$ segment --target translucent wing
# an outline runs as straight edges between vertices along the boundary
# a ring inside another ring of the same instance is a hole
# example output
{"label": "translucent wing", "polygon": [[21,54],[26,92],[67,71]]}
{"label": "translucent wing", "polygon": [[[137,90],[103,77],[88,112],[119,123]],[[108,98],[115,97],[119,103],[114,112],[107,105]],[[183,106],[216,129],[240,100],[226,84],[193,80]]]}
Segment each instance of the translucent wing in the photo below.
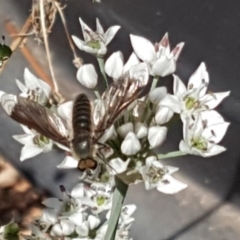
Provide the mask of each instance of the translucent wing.
{"label": "translucent wing", "polygon": [[123,112],[126,109],[137,99],[139,98],[143,91],[148,81],[148,72],[146,64],[142,64],[135,72],[140,71],[141,74],[131,74],[131,70],[121,78],[113,82],[107,90],[102,94],[102,99],[97,102],[94,109],[93,117],[95,125],[95,132],[101,132],[98,137],[99,138],[104,134],[104,130],[108,129]]}
{"label": "translucent wing", "polygon": [[13,119],[21,124],[26,125],[29,129],[33,129],[42,135],[55,141],[65,146],[69,147],[68,133],[64,124],[60,118],[53,112],[41,105],[29,99],[8,94],[4,94],[1,98],[1,102],[2,106],[8,115]]}

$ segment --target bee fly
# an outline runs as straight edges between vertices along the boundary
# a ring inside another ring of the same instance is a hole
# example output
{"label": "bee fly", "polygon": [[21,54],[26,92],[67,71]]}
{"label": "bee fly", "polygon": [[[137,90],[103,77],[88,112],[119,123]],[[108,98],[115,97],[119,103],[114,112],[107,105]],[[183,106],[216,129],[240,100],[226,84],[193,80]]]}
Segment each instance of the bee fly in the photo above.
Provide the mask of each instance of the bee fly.
{"label": "bee fly", "polygon": [[93,160],[91,156],[93,155],[93,148],[92,129],[91,103],[87,96],[84,94],[79,94],[76,99],[73,106],[72,122],[73,132],[73,138],[71,142],[71,146],[73,154],[76,159],[80,159],[78,167],[80,170],[84,170],[87,168],[92,168],[90,169],[96,168],[97,164],[98,163],[94,160]]}
{"label": "bee fly", "polygon": [[78,169],[82,171],[89,169],[95,169],[98,161],[94,160],[95,150],[94,146],[100,144],[99,140],[103,135],[114,123],[121,113],[141,95],[145,85],[141,85],[141,81],[125,77],[113,82],[103,94],[100,100],[100,105],[104,111],[99,110],[97,106],[92,110],[91,103],[87,96],[84,94],[79,94],[75,100],[73,105],[72,118],[72,124],[73,136],[70,137],[67,130],[65,122],[55,113],[49,109],[32,100],[18,96],[7,94],[2,95],[1,102],[4,109],[11,118],[44,136],[71,149],[71,152],[75,159],[79,159]]}

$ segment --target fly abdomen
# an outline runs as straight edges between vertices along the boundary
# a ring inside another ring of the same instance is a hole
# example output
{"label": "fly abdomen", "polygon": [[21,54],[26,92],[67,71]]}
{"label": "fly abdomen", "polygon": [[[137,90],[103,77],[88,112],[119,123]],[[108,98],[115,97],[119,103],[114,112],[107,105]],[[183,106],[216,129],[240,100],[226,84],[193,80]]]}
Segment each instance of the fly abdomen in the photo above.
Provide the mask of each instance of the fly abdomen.
{"label": "fly abdomen", "polygon": [[91,106],[90,101],[86,95],[84,94],[79,94],[76,99],[73,106],[73,111],[72,122],[74,138],[79,134],[83,133],[84,132],[89,132],[89,134],[90,134],[92,130],[91,123]]}
{"label": "fly abdomen", "polygon": [[81,159],[84,159],[88,157],[91,157],[92,153],[92,139],[91,135],[92,131],[91,116],[91,106],[90,102],[88,98],[85,94],[79,94],[74,102],[73,109],[72,123],[73,131],[73,135],[72,146],[75,156]]}

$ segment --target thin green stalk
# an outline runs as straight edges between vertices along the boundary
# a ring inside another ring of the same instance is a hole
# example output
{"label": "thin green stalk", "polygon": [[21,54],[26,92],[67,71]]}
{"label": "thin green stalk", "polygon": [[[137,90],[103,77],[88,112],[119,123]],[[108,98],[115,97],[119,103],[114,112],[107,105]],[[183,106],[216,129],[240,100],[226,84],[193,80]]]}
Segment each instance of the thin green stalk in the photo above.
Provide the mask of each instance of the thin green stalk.
{"label": "thin green stalk", "polygon": [[164,159],[178,157],[187,155],[188,154],[180,151],[173,151],[175,152],[171,152],[166,154],[159,154],[157,155],[159,159]]}
{"label": "thin green stalk", "polygon": [[157,84],[159,80],[159,76],[155,76],[153,79],[151,88],[150,92],[151,91],[155,88],[156,88]]}
{"label": "thin green stalk", "polygon": [[100,69],[101,72],[106,83],[107,88],[108,87],[108,83],[106,74],[104,68],[104,59],[102,58],[97,58]]}
{"label": "thin green stalk", "polygon": [[94,93],[97,99],[100,99],[101,97],[97,89],[96,91],[95,89]]}
{"label": "thin green stalk", "polygon": [[123,203],[128,189],[128,185],[127,185],[121,181],[118,177],[115,177],[116,187],[113,196],[113,201],[112,205],[111,214],[108,223],[108,227],[107,232],[105,236],[104,240],[114,240],[115,238],[118,222],[121,212]]}

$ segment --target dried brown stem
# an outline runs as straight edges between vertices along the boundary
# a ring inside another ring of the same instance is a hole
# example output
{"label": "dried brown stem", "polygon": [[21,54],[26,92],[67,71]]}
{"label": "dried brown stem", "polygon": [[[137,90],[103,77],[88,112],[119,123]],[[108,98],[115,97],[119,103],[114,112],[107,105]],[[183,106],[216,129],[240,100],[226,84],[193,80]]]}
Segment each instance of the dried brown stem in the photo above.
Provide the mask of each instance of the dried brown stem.
{"label": "dried brown stem", "polygon": [[48,64],[49,64],[49,68],[52,80],[54,91],[54,92],[58,94],[58,85],[55,76],[53,68],[51,59],[49,46],[48,41],[48,37],[46,29],[45,18],[44,5],[43,0],[40,0],[40,18],[41,26],[43,34],[44,44],[47,56]]}
{"label": "dried brown stem", "polygon": [[[10,46],[10,47],[13,52],[21,45],[25,38],[24,34],[26,34],[29,30],[31,26],[31,21],[32,19],[31,14],[25,22],[19,34],[12,42]],[[12,25],[10,20],[7,20],[5,24],[6,30],[9,32],[13,32],[12,29]],[[5,65],[6,65],[7,61],[5,61],[2,66],[0,70],[0,74],[3,70]]]}
{"label": "dried brown stem", "polygon": [[[29,63],[38,76],[45,81],[52,87],[53,87],[53,84],[51,78],[46,74],[44,70],[39,63],[35,58],[29,49],[25,46],[20,49],[23,55]],[[10,35],[17,35],[18,33],[18,31],[15,26],[11,21],[7,21],[5,25],[6,30],[7,30]],[[13,45],[17,47],[15,49],[21,44],[25,37],[18,37],[16,38],[20,38],[23,40],[20,42],[17,43],[19,44],[14,43],[15,39],[12,44]],[[19,32],[22,33],[22,32],[23,31]]]}

